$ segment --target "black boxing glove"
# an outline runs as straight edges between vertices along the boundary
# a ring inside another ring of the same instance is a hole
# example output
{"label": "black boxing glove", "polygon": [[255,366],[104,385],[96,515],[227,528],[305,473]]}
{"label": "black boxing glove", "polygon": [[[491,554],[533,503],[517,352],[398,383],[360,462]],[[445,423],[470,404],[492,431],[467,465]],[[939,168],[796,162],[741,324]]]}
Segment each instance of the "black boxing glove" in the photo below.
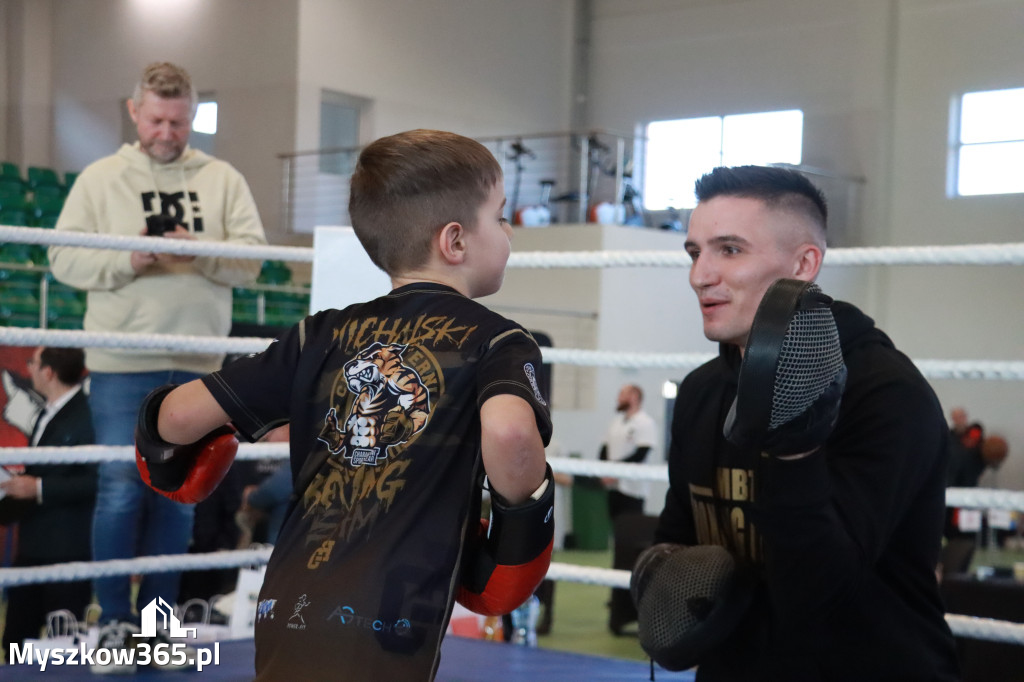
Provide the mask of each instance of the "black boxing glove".
{"label": "black boxing glove", "polygon": [[226,475],[237,452],[238,440],[233,429],[227,426],[217,428],[195,443],[180,445],[168,443],[160,437],[157,425],[160,408],[164,399],[177,386],[165,385],[154,390],[146,397],[141,405],[135,434],[137,467],[144,482],[158,493],[177,502],[190,504],[205,500]]}
{"label": "black boxing glove", "polygon": [[821,446],[831,433],[837,420],[847,375],[835,322],[830,309],[832,301],[815,284],[797,280],[779,279],[768,288],[754,317],[739,374],[737,394],[726,419],[723,431],[727,439],[738,446],[756,448],[771,455],[782,457],[812,452]]}
{"label": "black boxing glove", "polygon": [[551,468],[546,464],[545,481],[526,502],[513,506],[507,504],[495,491],[491,490],[491,520],[481,520],[477,528],[471,528],[461,579],[456,596],[458,602],[475,613],[490,616],[503,615],[511,612],[530,597],[544,578],[550,565],[554,535],[553,513],[555,485]]}

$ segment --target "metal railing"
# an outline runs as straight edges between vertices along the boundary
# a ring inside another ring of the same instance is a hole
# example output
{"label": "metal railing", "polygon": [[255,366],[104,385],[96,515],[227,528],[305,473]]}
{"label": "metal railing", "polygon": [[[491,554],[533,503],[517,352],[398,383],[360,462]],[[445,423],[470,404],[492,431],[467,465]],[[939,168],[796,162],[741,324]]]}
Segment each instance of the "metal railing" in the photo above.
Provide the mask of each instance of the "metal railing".
{"label": "metal railing", "polygon": [[[639,196],[632,179],[635,158],[642,153],[642,139],[604,130],[591,130],[582,132],[558,132],[478,138],[495,156],[503,168],[510,219],[521,224],[537,226],[552,223],[592,223],[590,212],[601,203],[611,206],[612,221],[625,215]],[[361,146],[295,152],[278,155],[282,165],[282,224],[288,232],[310,232],[318,225],[346,225],[350,223],[347,210],[349,183]]]}

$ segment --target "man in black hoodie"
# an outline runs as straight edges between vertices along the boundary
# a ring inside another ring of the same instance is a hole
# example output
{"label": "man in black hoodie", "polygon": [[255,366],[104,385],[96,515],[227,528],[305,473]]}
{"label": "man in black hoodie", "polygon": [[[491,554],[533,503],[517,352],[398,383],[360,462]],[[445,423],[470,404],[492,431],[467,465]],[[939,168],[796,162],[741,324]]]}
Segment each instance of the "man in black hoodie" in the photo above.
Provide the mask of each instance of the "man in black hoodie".
{"label": "man in black hoodie", "polygon": [[832,305],[848,375],[836,426],[820,449],[790,457],[775,457],[727,442],[722,424],[736,395],[738,371],[754,315],[765,291],[778,278],[812,281],[817,277],[825,250],[826,203],[820,191],[796,171],[749,166],[715,169],[696,183],[698,205],[691,216],[686,247],[693,261],[689,279],[699,301],[706,338],[720,343],[720,356],[692,372],[680,385],[674,411],[669,462],[670,487],[657,534],[657,542],[726,546],[740,563],[753,566],[759,578],[752,604],[729,639],[699,661],[697,680],[759,680],[942,681],[959,679],[953,636],[945,622],[935,574],[941,544],[948,430],[936,396],[909,359],[857,307],[838,301]]}

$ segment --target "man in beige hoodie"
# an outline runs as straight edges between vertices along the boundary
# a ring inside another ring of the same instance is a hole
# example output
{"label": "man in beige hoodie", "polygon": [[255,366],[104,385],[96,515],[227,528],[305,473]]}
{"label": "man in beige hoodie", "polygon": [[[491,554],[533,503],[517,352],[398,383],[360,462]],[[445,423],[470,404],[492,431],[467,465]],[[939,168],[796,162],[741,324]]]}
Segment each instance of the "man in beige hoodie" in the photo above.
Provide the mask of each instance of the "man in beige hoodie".
{"label": "man in beige hoodie", "polygon": [[[56,226],[59,231],[113,234],[265,245],[267,241],[251,192],[243,176],[229,164],[187,146],[197,99],[188,74],[175,64],[155,63],[147,67],[126,106],[137,130],[139,141],[89,165],[75,182]],[[84,327],[87,331],[226,336],[231,325],[232,287],[253,283],[259,271],[260,261],[203,256],[199,257],[74,247],[54,246],[48,251],[53,273],[60,282],[88,291]],[[176,504],[151,492],[140,480],[134,462],[101,463],[93,535],[93,557],[97,560],[186,552],[191,538],[193,506]],[[87,352],[97,444],[131,445],[140,402],[153,389],[166,383],[183,383],[220,368],[224,356],[159,350],[90,348]],[[173,604],[178,594],[179,573],[145,574],[133,609],[128,575],[97,579],[95,585],[104,623],[99,647],[131,646],[133,628],[143,607],[158,597]],[[104,666],[94,672],[130,672],[117,666]]]}

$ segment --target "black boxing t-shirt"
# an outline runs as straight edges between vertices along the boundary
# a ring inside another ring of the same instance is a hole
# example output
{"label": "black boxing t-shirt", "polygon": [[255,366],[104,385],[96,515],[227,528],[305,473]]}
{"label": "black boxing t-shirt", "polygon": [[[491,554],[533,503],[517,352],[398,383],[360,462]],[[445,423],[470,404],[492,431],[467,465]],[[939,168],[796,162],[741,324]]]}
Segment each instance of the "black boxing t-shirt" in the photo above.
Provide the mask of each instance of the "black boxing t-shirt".
{"label": "black boxing t-shirt", "polygon": [[478,516],[481,472],[479,406],[492,395],[515,394],[531,403],[545,444],[551,436],[550,416],[535,377],[542,361],[537,343],[523,328],[443,285],[416,282],[373,301],[310,316],[275,340],[263,353],[242,358],[203,380],[244,437],[255,439],[281,423],[289,422],[294,497],[271,556],[259,600],[255,627],[257,680],[430,680],[437,670],[441,640],[450,616],[465,533]]}

